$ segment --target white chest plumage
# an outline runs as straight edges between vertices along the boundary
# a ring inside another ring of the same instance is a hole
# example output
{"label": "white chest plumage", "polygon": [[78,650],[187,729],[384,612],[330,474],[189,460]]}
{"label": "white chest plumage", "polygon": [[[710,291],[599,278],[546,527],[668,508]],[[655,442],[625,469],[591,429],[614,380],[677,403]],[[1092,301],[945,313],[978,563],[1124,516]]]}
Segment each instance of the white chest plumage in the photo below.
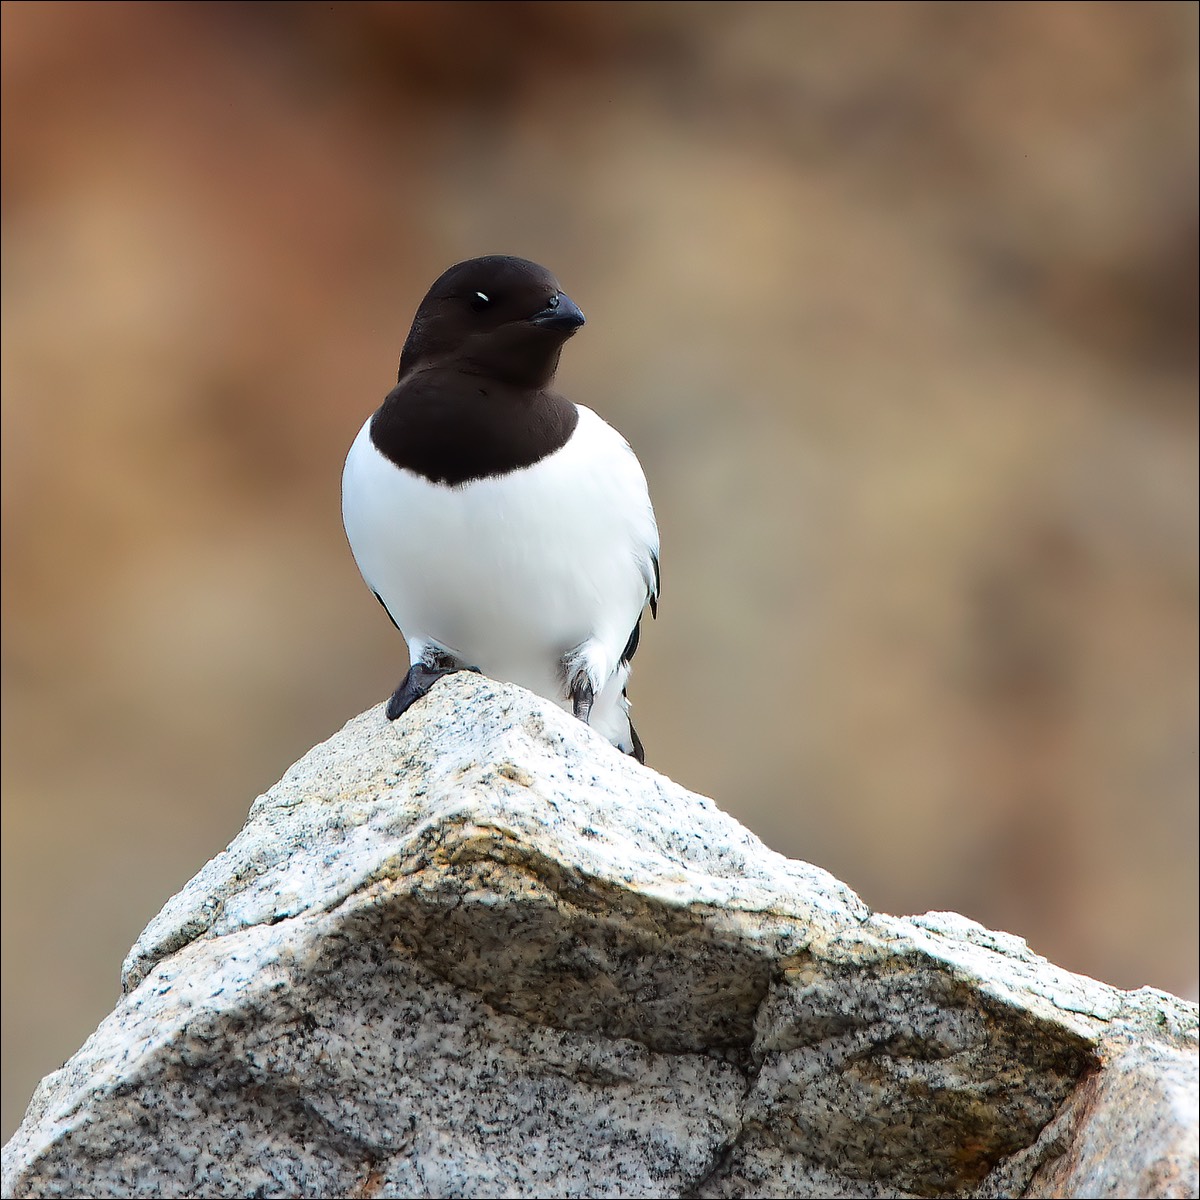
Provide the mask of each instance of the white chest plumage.
{"label": "white chest plumage", "polygon": [[414,660],[432,643],[492,677],[517,683],[561,703],[567,698],[561,660],[582,646],[589,670],[600,684],[593,724],[621,722],[616,710],[626,675],[620,656],[654,586],[658,535],[644,474],[627,442],[591,410],[579,405],[579,423],[565,446],[532,465],[503,476],[478,479],[456,487],[435,484],[411,471],[397,468],[372,444],[369,420],[353,443],[343,474],[343,516],[349,543],[361,572],[404,634]]}

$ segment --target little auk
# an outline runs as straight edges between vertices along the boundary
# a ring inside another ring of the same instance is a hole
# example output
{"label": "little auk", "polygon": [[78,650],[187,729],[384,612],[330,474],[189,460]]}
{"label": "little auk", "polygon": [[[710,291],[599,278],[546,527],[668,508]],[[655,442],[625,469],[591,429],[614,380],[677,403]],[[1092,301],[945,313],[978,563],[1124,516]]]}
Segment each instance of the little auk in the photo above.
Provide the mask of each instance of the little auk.
{"label": "little auk", "polygon": [[645,605],[656,615],[659,586],[659,536],[643,470],[626,440],[590,409],[572,402],[551,387],[564,343],[584,324],[584,315],[545,268],[521,258],[495,255],[458,262],[436,280],[419,306],[400,357],[398,383],[360,430],[347,456],[342,481],[342,512],[348,541],[362,576],[408,644],[411,666],[386,707],[387,718],[395,721],[444,674],[467,669],[522,686],[565,707],[623,751],[644,762],[644,748],[629,719],[626,687]]}

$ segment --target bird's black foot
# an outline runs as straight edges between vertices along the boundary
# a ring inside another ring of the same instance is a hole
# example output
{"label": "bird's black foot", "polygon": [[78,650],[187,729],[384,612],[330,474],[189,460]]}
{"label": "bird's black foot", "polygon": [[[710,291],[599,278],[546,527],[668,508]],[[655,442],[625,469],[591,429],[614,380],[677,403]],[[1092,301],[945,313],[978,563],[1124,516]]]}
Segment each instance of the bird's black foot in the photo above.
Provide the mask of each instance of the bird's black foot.
{"label": "bird's black foot", "polygon": [[443,676],[463,670],[469,670],[479,674],[478,668],[466,666],[443,658],[435,666],[424,662],[418,662],[411,665],[408,672],[387,703],[385,714],[390,721],[396,720],[417,701],[426,695],[436,681]]}
{"label": "bird's black foot", "polygon": [[594,699],[594,693],[591,681],[581,672],[571,681],[570,690],[574,717],[588,724]]}
{"label": "bird's black foot", "polygon": [[388,719],[392,721],[396,720],[413,704],[427,694],[436,680],[447,674],[451,673],[457,668],[447,667],[432,668],[420,663],[415,663],[410,668],[405,677],[388,701],[385,712]]}

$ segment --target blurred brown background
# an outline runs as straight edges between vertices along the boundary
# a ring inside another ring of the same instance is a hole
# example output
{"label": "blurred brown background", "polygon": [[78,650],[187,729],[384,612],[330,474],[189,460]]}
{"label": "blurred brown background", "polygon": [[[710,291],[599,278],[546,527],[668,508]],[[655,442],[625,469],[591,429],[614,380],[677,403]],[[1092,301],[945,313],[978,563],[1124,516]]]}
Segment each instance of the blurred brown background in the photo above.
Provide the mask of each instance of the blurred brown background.
{"label": "blurred brown background", "polygon": [[651,765],[717,800],[779,850],[826,866],[885,911],[951,908],[1023,936],[1055,961],[1114,983],[1194,993],[1197,975],[1196,8],[1194,4],[423,3],[83,5],[3,5],[3,481],[4,513],[3,1137],[16,1126],[36,1079],[70,1056],[116,999],[120,958],[163,901],[235,834],[251,801],[313,744],[389,692],[405,669],[403,645],[358,577],[341,533],[337,490],[344,452],[389,386],[413,308],[444,266],[480,252],[513,252],[547,263],[590,318],[565,355],[560,384],[628,435],[648,472],[664,538],[661,620],[644,632],[632,693]]}

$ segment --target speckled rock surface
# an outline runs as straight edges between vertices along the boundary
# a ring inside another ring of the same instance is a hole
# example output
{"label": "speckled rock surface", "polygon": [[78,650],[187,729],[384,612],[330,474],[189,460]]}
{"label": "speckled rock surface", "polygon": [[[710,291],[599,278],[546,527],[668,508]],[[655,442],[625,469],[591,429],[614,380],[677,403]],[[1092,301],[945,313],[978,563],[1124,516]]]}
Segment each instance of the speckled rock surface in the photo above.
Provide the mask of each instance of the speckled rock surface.
{"label": "speckled rock surface", "polygon": [[1055,968],[1016,939],[947,913],[904,919],[875,914],[827,872],[774,854],[714,805],[620,755],[570,717],[524,693],[472,675],[448,678],[394,727],[374,708],[312,751],[254,804],[244,830],[148,926],[125,962],[123,1000],[71,1061],[42,1082],[3,1158],[5,1196],[759,1197],[1196,1195],[1196,1007],[1156,991],[1123,993]]}

